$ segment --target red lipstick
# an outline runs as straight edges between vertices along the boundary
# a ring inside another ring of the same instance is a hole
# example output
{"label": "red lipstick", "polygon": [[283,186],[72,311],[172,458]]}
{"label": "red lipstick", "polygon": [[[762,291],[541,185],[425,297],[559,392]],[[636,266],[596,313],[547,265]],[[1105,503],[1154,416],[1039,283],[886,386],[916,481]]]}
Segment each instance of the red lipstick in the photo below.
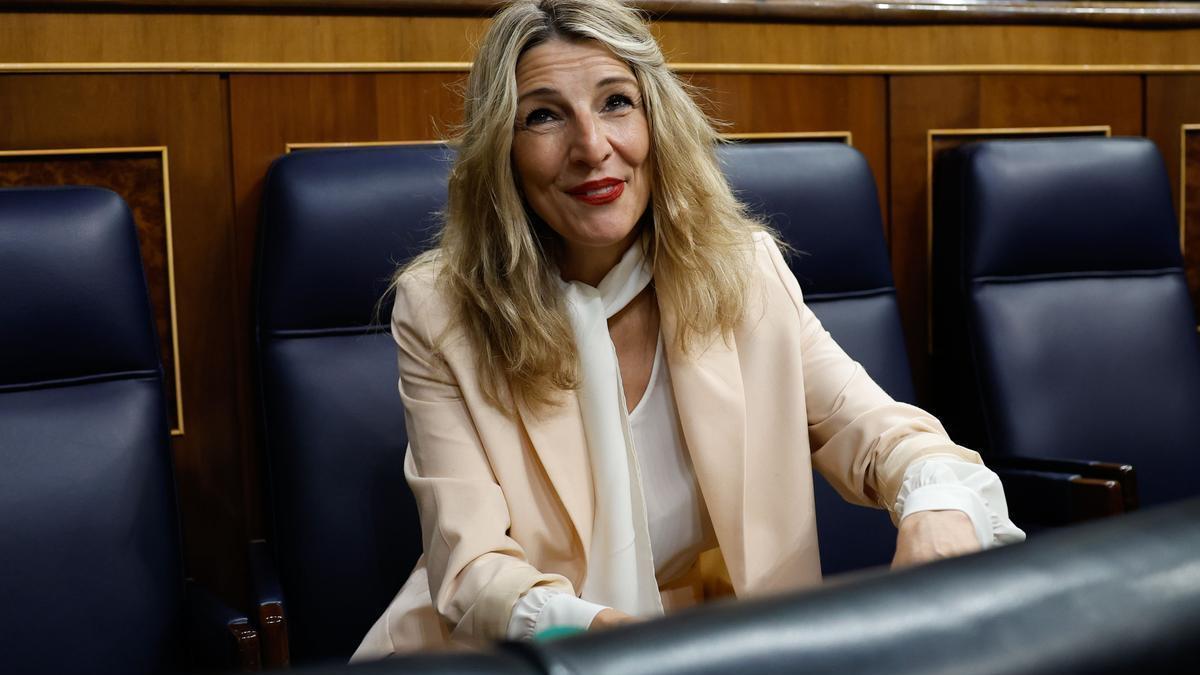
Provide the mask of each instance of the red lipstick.
{"label": "red lipstick", "polygon": [[566,191],[569,194],[579,200],[592,205],[603,205],[614,201],[620,197],[624,190],[625,181],[614,178],[604,178],[582,183]]}

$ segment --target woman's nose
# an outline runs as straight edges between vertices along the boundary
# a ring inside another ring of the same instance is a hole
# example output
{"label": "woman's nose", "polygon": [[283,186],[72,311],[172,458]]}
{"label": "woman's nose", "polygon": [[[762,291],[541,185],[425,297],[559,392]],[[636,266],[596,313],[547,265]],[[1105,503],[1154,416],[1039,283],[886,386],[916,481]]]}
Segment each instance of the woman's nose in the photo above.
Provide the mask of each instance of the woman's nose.
{"label": "woman's nose", "polygon": [[593,115],[579,116],[573,125],[571,142],[570,155],[570,160],[581,162],[593,167],[598,166],[611,155],[613,150],[602,121]]}

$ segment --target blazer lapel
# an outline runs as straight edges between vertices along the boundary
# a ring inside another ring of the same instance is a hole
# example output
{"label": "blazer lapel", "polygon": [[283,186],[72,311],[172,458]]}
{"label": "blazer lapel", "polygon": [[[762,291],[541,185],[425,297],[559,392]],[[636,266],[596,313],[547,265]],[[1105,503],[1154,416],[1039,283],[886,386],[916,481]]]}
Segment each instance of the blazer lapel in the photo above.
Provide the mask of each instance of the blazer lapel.
{"label": "blazer lapel", "polygon": [[741,593],[746,586],[746,571],[745,474],[746,414],[742,378],[736,347],[717,337],[705,348],[688,355],[678,350],[675,340],[677,322],[670,311],[663,307],[661,314],[663,337],[677,407],[684,437],[710,517],[736,592]]}
{"label": "blazer lapel", "polygon": [[574,391],[564,392],[560,405],[546,409],[539,416],[522,403],[518,407],[519,415],[534,450],[580,539],[586,559],[590,547],[593,518],[593,487],[586,440],[578,398]]}

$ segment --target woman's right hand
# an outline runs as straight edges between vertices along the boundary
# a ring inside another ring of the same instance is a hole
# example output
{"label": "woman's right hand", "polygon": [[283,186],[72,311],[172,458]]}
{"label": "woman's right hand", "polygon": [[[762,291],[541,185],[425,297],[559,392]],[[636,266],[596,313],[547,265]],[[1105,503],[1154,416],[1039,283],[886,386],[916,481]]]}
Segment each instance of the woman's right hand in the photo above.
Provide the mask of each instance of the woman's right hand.
{"label": "woman's right hand", "polygon": [[589,627],[590,631],[607,629],[624,624],[637,622],[637,618],[614,609],[606,608],[595,615]]}

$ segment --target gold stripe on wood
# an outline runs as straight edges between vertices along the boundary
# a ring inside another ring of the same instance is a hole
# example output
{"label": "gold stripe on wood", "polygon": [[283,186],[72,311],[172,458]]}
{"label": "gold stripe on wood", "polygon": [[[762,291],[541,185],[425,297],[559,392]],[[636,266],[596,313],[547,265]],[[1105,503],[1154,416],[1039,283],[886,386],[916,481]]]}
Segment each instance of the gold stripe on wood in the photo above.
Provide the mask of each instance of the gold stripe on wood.
{"label": "gold stripe on wood", "polygon": [[1200,123],[1194,124],[1183,124],[1180,128],[1180,163],[1179,184],[1180,202],[1179,221],[1181,254],[1186,252],[1187,196],[1187,138],[1190,133],[1200,133]]}
{"label": "gold stripe on wood", "polygon": [[748,141],[752,142],[759,141],[790,140],[837,140],[853,147],[852,134],[849,130],[831,131],[787,132],[726,133],[719,136],[724,140],[736,142]]}
{"label": "gold stripe on wood", "polygon": [[934,231],[933,212],[933,185],[934,143],[939,138],[990,139],[1077,136],[1100,136],[1111,137],[1112,131],[1110,124],[1089,126],[1040,127],[988,128],[927,129],[926,152],[926,306],[927,353],[933,354],[933,235]]}
{"label": "gold stripe on wood", "polygon": [[173,354],[176,424],[170,431],[172,436],[183,436],[185,432],[181,368],[181,355],[178,342],[178,326],[173,253],[173,241],[171,213],[168,148],[164,146],[133,146],[129,147],[108,147],[18,150],[0,150],[0,157],[44,157],[90,155],[108,155],[159,154],[161,165],[163,198],[169,322],[171,327],[171,346]]}
{"label": "gold stripe on wood", "polygon": [[294,150],[327,149],[334,148],[371,147],[404,146],[447,144],[444,140],[407,140],[405,141],[381,141],[359,142],[289,142],[285,144],[285,154],[289,154]]}

